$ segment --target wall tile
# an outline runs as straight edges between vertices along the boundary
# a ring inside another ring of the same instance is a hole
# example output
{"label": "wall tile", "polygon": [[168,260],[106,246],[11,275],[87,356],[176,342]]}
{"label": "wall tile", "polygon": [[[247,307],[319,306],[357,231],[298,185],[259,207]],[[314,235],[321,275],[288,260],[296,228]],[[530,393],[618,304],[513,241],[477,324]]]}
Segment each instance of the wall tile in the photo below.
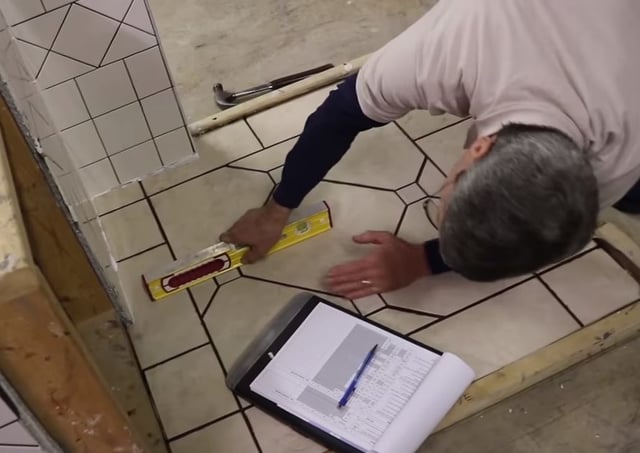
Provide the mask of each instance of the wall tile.
{"label": "wall tile", "polygon": [[68,173],[74,168],[74,166],[63,144],[61,137],[56,134],[40,141],[40,145],[42,149],[42,154],[49,159],[47,159],[49,168],[54,176],[61,175]]}
{"label": "wall tile", "polygon": [[119,108],[136,100],[135,93],[123,62],[120,61],[98,69],[78,78],[78,84],[92,116],[98,116],[112,110]]}
{"label": "wall tile", "polygon": [[121,21],[125,15],[131,3],[131,0],[81,0],[77,3],[86,7],[106,15],[115,19]]}
{"label": "wall tile", "polygon": [[16,43],[24,61],[26,67],[31,77],[35,79],[47,55],[47,50],[23,41],[18,40]]}
{"label": "wall tile", "polygon": [[57,33],[60,28],[69,8],[61,8],[38,17],[12,28],[12,31],[16,37],[27,42],[49,49],[52,45]]}
{"label": "wall tile", "polygon": [[194,153],[188,134],[185,128],[180,128],[180,129],[173,131],[158,137],[155,140],[164,165],[168,165],[177,162],[186,157],[193,155]]}
{"label": "wall tile", "polygon": [[37,442],[33,438],[25,429],[20,422],[16,422],[0,430],[0,444],[6,444],[26,446],[36,446]]}
{"label": "wall tile", "polygon": [[82,167],[106,158],[106,152],[97,133],[95,126],[92,121],[87,121],[64,131],[61,134],[74,161],[78,167]]}
{"label": "wall tile", "polygon": [[111,189],[117,186],[118,182],[112,167],[108,159],[103,160],[92,164],[79,170],[80,175],[90,196],[98,195]]}
{"label": "wall tile", "polygon": [[45,89],[55,85],[86,73],[94,69],[88,65],[54,53],[49,53],[42,68],[37,80],[41,88]]}
{"label": "wall tile", "polygon": [[55,133],[55,128],[53,120],[51,117],[43,98],[40,93],[36,92],[26,100],[26,103],[31,112],[33,120],[33,127],[31,132],[36,138],[40,139],[45,138]]}
{"label": "wall tile", "polygon": [[154,46],[158,43],[154,36],[125,24],[122,24],[119,29],[114,40],[109,49],[105,58],[104,63],[105,64],[121,59]]}
{"label": "wall tile", "polygon": [[42,0],[43,4],[47,10],[51,10],[67,4],[71,3],[75,0]]}
{"label": "wall tile", "polygon": [[111,157],[116,173],[122,182],[127,182],[157,170],[163,166],[160,160],[153,141],[149,141],[112,156]]}
{"label": "wall tile", "polygon": [[54,44],[53,49],[57,52],[95,66],[99,65],[118,27],[118,23],[111,19],[76,5],[73,5]]}
{"label": "wall tile", "polygon": [[171,82],[167,73],[159,48],[155,47],[128,58],[125,61],[134,84],[135,89],[141,99],[142,98],[171,87]]}
{"label": "wall tile", "polygon": [[126,16],[124,22],[130,25],[141,29],[151,34],[155,34],[150,17],[149,13],[145,4],[144,0],[134,0],[130,10],[129,11]]}
{"label": "wall tile", "polygon": [[11,408],[7,405],[2,397],[0,397],[0,425],[5,425],[17,419],[16,415],[14,413]]}
{"label": "wall tile", "polygon": [[151,138],[139,103],[135,103],[99,117],[95,119],[99,134],[103,140],[108,154],[113,154],[144,142]]}
{"label": "wall tile", "polygon": [[183,121],[173,89],[170,89],[142,100],[142,105],[151,130],[154,136],[157,136],[181,126]]}
{"label": "wall tile", "polygon": [[42,5],[39,0],[4,0],[0,3],[0,7],[9,25],[13,25],[28,19],[44,12]]}
{"label": "wall tile", "polygon": [[57,85],[42,92],[43,99],[53,118],[55,125],[61,130],[74,126],[89,119],[89,114],[83,102],[75,82],[73,80]]}

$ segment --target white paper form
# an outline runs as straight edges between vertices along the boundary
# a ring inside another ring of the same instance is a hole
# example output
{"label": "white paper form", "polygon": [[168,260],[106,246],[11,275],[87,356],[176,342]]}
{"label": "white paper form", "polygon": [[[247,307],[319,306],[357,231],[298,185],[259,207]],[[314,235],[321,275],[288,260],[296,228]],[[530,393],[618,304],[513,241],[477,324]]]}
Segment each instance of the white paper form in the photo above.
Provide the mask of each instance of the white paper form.
{"label": "white paper form", "polygon": [[[393,445],[395,436],[406,437],[402,429],[392,429],[396,419],[415,404],[415,393],[424,386],[425,379],[441,360],[439,355],[345,313],[324,304],[318,304],[278,353],[250,385],[253,391],[274,402],[282,408],[364,452],[372,451],[402,453],[406,450],[378,450],[378,446]],[[338,402],[369,351],[376,343],[378,347],[374,358],[367,368],[356,390],[345,408],[338,409]],[[465,385],[444,412],[434,410],[432,416],[441,419],[464,391]],[[440,387],[434,392],[437,396],[445,390]],[[413,411],[403,417],[410,418]]]}

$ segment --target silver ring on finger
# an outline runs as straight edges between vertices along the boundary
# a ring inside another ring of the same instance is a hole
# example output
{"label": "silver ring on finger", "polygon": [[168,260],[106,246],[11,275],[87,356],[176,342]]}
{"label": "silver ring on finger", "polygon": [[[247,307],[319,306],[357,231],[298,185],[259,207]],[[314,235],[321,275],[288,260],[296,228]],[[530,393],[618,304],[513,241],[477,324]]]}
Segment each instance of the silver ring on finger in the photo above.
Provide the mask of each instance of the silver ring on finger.
{"label": "silver ring on finger", "polygon": [[368,286],[372,285],[372,282],[369,280],[362,280],[361,283],[366,286]]}

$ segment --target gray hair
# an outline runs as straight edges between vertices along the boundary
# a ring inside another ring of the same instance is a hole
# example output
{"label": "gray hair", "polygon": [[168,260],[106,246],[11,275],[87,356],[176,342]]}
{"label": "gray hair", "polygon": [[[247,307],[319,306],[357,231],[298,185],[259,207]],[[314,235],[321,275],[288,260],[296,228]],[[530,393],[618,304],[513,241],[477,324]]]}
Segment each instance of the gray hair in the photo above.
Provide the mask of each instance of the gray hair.
{"label": "gray hair", "polygon": [[488,281],[528,273],[576,253],[588,243],[596,227],[598,211],[598,191],[597,182],[586,152],[578,147],[575,142],[559,131],[544,127],[509,124],[500,131],[491,151],[460,175],[446,209],[440,229],[441,253],[444,261],[454,270],[471,280]]}

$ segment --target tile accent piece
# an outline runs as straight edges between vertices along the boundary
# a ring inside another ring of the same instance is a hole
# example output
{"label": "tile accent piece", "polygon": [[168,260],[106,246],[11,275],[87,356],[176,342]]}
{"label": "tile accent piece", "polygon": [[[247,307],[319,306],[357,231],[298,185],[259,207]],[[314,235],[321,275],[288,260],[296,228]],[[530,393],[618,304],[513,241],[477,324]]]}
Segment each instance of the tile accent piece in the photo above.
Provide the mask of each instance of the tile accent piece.
{"label": "tile accent piece", "polygon": [[428,111],[420,110],[415,110],[396,121],[402,128],[413,140],[450,125],[460,120],[461,118],[448,114],[438,115],[431,115]]}
{"label": "tile accent piece", "polygon": [[114,172],[111,164],[107,158],[103,160],[82,168],[78,170],[87,191],[92,196],[100,194],[118,185],[118,181]]}
{"label": "tile accent piece", "polygon": [[162,167],[162,163],[159,157],[153,141],[149,141],[142,144],[116,154],[110,157],[117,175],[121,182],[128,182],[157,170]]}
{"label": "tile accent piece", "polygon": [[359,299],[353,301],[357,307],[364,316],[372,312],[385,306],[384,302],[379,295],[374,295]]}
{"label": "tile accent piece", "polygon": [[443,172],[448,173],[464,152],[464,147],[468,129],[472,124],[471,119],[463,122],[420,140],[417,143],[420,148],[427,153],[428,157],[434,161]]}
{"label": "tile accent piece", "polygon": [[39,0],[4,0],[1,5],[2,7],[2,12],[9,25],[13,25],[20,22],[24,21],[44,12],[43,7]]}
{"label": "tile accent piece", "polygon": [[128,329],[138,358],[143,368],[148,367],[207,342],[207,336],[186,291],[172,295],[160,302],[151,302],[141,283],[141,275],[163,263],[171,263],[172,259],[167,246],[161,246],[137,256],[118,263],[118,272],[124,296],[135,321]]}
{"label": "tile accent piece", "polygon": [[[326,200],[330,207],[334,226],[332,230],[319,236],[273,255],[266,260],[243,269],[243,273],[271,280],[320,290],[324,289],[323,281],[330,268],[336,265],[362,257],[370,251],[370,246],[353,244],[352,237],[368,230],[394,231],[404,207],[403,203],[394,193],[339,184],[322,182],[306,197],[304,204],[310,204]],[[240,209],[247,209],[248,205],[244,204]],[[226,195],[233,200],[233,193]]]}
{"label": "tile accent piece", "polygon": [[284,424],[256,408],[251,408],[246,413],[257,437],[263,453],[296,453],[300,452],[309,453],[322,453],[326,451],[326,448],[299,434],[289,428]]}
{"label": "tile accent piece", "polygon": [[159,174],[145,179],[143,184],[148,193],[153,194],[191,178],[204,173],[261,149],[260,145],[244,121],[239,121],[194,139],[194,143],[198,151],[198,157],[192,161],[172,168],[168,168]]}
{"label": "tile accent piece", "polygon": [[[230,367],[247,345],[252,341],[255,336],[273,317],[284,306],[297,294],[302,290],[283,286],[277,284],[242,278],[233,281],[221,286],[204,319],[210,334],[225,366]],[[321,295],[322,298],[338,303],[340,299]]]}
{"label": "tile accent piece", "polygon": [[269,171],[281,166],[284,164],[287,155],[297,141],[297,138],[295,138],[279,144],[265,149],[233,163],[233,166],[264,171]]}
{"label": "tile accent piece", "polygon": [[596,250],[585,255],[542,275],[542,279],[549,284],[552,289],[577,317],[585,324],[591,323],[629,303],[640,298],[640,288],[638,283],[625,271],[603,250]]}
{"label": "tile accent piece", "polygon": [[227,414],[237,409],[236,403],[230,391],[226,388],[222,371],[211,348],[207,346],[179,357],[146,372],[147,379],[163,425],[168,437],[172,437]]}
{"label": "tile accent piece", "polygon": [[415,202],[425,197],[425,192],[417,184],[413,184],[404,188],[397,191],[397,192],[400,197],[405,203],[410,204]]}
{"label": "tile accent piece", "polygon": [[123,106],[136,100],[136,96],[132,85],[125,68],[124,63],[120,61],[100,68],[85,75],[77,79],[78,85],[86,102],[91,115],[95,117]]}
{"label": "tile accent piece", "polygon": [[430,195],[436,195],[440,190],[445,182],[445,178],[442,174],[433,164],[431,160],[428,160],[420,176],[418,183],[425,192]]}
{"label": "tile accent piece", "polygon": [[36,46],[24,41],[16,40],[21,55],[32,79],[35,79],[46,57],[47,53],[45,49]]}
{"label": "tile accent piece", "polygon": [[65,129],[83,122],[89,119],[89,114],[83,102],[75,82],[72,80],[45,90],[41,94],[48,109],[51,113],[56,126],[61,130]]}
{"label": "tile accent piece", "polygon": [[95,68],[83,63],[78,62],[64,56],[53,53],[49,53],[38,76],[37,80],[41,88],[45,89],[54,85],[71,79],[86,73]]}
{"label": "tile accent piece", "polygon": [[189,290],[193,296],[193,297],[198,308],[198,312],[201,314],[203,313],[216,290],[218,286],[214,280],[215,279],[211,279],[206,281],[192,287]]}
{"label": "tile accent piece", "polygon": [[97,133],[95,126],[91,120],[65,130],[61,134],[69,152],[73,160],[78,167],[83,167],[103,159],[107,157],[106,152]]}
{"label": "tile accent piece", "polygon": [[100,215],[140,200],[144,198],[144,195],[138,182],[133,182],[121,186],[105,193],[93,199],[94,205],[97,212]]}
{"label": "tile accent piece", "polygon": [[141,102],[152,133],[154,137],[175,129],[183,124],[183,121],[173,89],[169,89],[162,92],[142,100]]}
{"label": "tile accent piece", "polygon": [[370,130],[358,135],[349,150],[336,166],[328,174],[326,179],[360,184],[389,189],[397,189],[416,180],[421,165],[425,158],[418,148],[403,134],[395,124],[390,124],[383,127]]}
{"label": "tile accent piece", "polygon": [[29,43],[48,49],[50,48],[67,13],[68,8],[61,8],[38,17],[11,28],[14,36]]}
{"label": "tile accent piece", "polygon": [[[0,445],[7,444],[25,446],[37,446],[37,443],[21,424],[20,422],[16,422],[0,430]],[[0,447],[0,452],[2,448]]]}
{"label": "tile accent piece", "polygon": [[540,282],[533,280],[454,317],[450,318],[414,335],[414,338],[437,349],[449,351],[460,355],[476,372],[479,378],[556,340],[578,329],[578,325]]}
{"label": "tile accent piece", "polygon": [[148,205],[144,200],[104,216],[100,218],[110,246],[113,255],[116,260],[120,260],[162,243],[163,239],[157,224]]}
{"label": "tile accent piece", "polygon": [[126,24],[122,24],[118,30],[114,40],[109,49],[104,60],[104,65],[117,60],[157,45],[156,37],[132,27]]}
{"label": "tile accent piece", "polygon": [[163,62],[159,47],[156,47],[124,59],[132,79],[136,92],[140,98],[153,94],[171,87],[171,82]]}
{"label": "tile accent piece", "polygon": [[118,22],[74,4],[71,9],[53,46],[53,50],[62,54],[79,60],[85,63],[95,66],[99,65],[118,27]]}
{"label": "tile accent piece", "polygon": [[123,150],[142,143],[150,139],[151,137],[144,118],[141,107],[138,103],[134,103],[96,118],[95,121],[99,133],[105,145],[108,154],[113,154]]}
{"label": "tile accent piece", "polygon": [[208,427],[187,436],[171,443],[171,447],[172,453],[256,453],[258,452],[244,419],[239,413],[216,423]]}
{"label": "tile accent piece", "polygon": [[394,330],[403,334],[405,334],[438,319],[430,316],[406,312],[389,308],[387,308],[369,317],[370,319]]}
{"label": "tile accent piece", "polygon": [[185,128],[181,128],[155,138],[156,144],[163,163],[167,165],[174,163],[186,158],[194,155],[194,151],[187,132]]}
{"label": "tile accent piece", "polygon": [[133,0],[133,3],[131,7],[124,20],[126,24],[139,28],[151,34],[155,34],[144,0]]}
{"label": "tile accent piece", "polygon": [[300,134],[306,121],[307,117],[317,109],[336,86],[331,86],[310,93],[252,116],[247,119],[251,126],[257,134],[265,147],[295,136]]}
{"label": "tile accent piece", "polygon": [[232,222],[251,207],[260,206],[273,186],[267,175],[254,172],[225,168],[210,173],[152,197],[152,201],[165,231],[176,255],[181,256],[196,252],[216,242],[220,234],[229,226],[225,222]]}
{"label": "tile accent piece", "polygon": [[110,0],[106,1],[102,0],[81,0],[77,3],[86,7],[117,20],[121,22],[131,4],[131,0]]}

